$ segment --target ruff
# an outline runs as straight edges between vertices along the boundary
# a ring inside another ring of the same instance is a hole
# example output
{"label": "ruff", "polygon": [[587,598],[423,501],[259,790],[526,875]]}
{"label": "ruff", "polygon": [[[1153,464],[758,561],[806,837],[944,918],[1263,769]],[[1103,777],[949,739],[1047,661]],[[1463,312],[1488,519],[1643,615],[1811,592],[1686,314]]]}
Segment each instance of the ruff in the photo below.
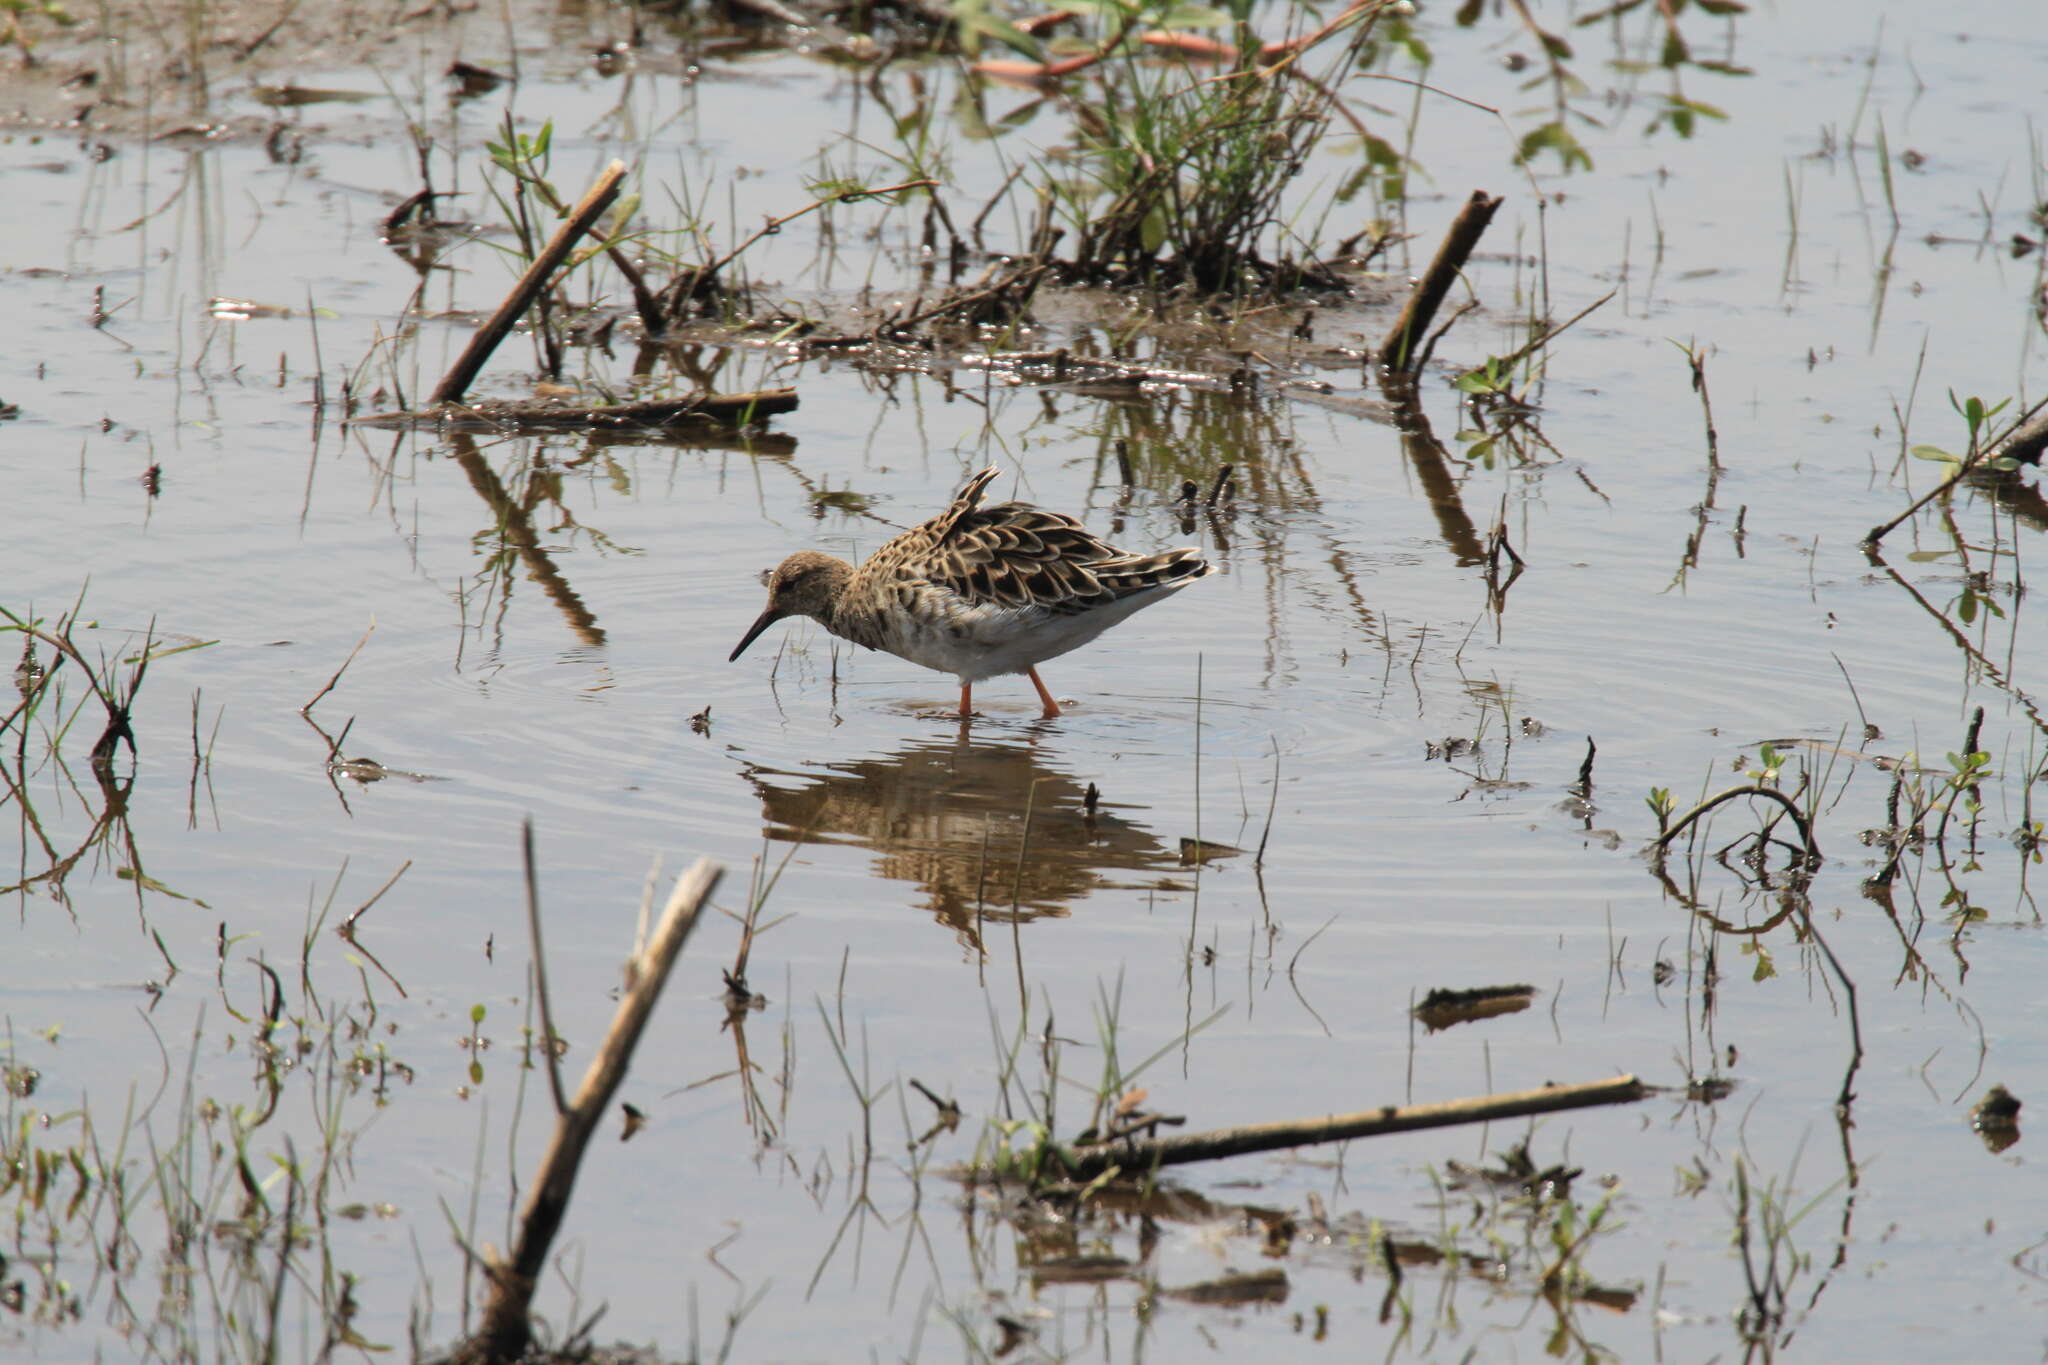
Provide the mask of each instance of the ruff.
{"label": "ruff", "polygon": [[1118,622],[1215,571],[1192,546],[1150,555],[1128,554],[1095,537],[1073,518],[1013,501],[982,509],[980,499],[999,471],[992,466],[975,475],[944,513],[887,541],[858,567],[813,550],[791,555],[769,575],[769,603],[729,657],[734,660],[775,621],[794,615],[810,616],[836,636],[960,678],[960,716],[970,716],[972,683],[994,676],[1024,672],[1038,690],[1046,719],[1061,713],[1035,665],[1084,645]]}

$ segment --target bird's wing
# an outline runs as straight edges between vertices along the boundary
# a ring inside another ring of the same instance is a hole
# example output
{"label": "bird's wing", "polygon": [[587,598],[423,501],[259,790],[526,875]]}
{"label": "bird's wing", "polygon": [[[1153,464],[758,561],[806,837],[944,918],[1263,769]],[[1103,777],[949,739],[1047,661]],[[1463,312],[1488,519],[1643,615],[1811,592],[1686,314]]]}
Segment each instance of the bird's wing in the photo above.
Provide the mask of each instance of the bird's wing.
{"label": "bird's wing", "polygon": [[954,520],[944,541],[935,545],[921,566],[921,578],[974,604],[1019,608],[1035,606],[1062,613],[1078,612],[1107,603],[1120,595],[1098,573],[1129,559],[1087,531],[1074,518],[1013,502],[970,512]]}

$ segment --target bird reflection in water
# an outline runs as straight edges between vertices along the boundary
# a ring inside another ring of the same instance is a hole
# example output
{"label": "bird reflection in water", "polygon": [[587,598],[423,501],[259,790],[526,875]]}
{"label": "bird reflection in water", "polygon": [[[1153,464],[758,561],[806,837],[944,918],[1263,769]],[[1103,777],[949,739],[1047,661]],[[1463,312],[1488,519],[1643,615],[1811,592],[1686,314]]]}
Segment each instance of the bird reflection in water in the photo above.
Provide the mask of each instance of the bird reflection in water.
{"label": "bird reflection in water", "polygon": [[919,742],[887,755],[787,770],[750,766],[742,772],[762,800],[766,838],[872,847],[881,875],[918,884],[927,898],[921,905],[979,952],[978,924],[1066,915],[1070,904],[1101,888],[1183,890],[1176,854],[1144,828],[1099,802],[1090,807],[1087,781],[1048,768],[1029,745],[964,740]]}

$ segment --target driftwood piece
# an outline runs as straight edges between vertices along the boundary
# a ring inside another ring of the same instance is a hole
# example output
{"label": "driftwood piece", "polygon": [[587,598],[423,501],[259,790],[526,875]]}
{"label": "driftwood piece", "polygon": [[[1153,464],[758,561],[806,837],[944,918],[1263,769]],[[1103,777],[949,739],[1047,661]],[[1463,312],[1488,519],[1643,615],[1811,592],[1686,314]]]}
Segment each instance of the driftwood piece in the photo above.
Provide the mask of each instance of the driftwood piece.
{"label": "driftwood piece", "polygon": [[510,294],[473,337],[430,396],[430,407],[459,400],[503,339],[548,284],[579,239],[589,230],[616,199],[627,169],[621,161],[612,162],[565,219],[547,245],[518,280]]}
{"label": "driftwood piece", "polygon": [[1542,1088],[1425,1105],[1393,1106],[1312,1119],[1281,1121],[1094,1148],[1071,1148],[1066,1161],[1067,1173],[1074,1180],[1090,1180],[1114,1167],[1129,1173],[1141,1173],[1159,1167],[1319,1143],[1545,1113],[1583,1107],[1640,1101],[1649,1089],[1633,1074],[1599,1082]]}
{"label": "driftwood piece", "polygon": [[557,1117],[555,1132],[521,1212],[518,1235],[511,1255],[486,1267],[492,1285],[478,1332],[455,1353],[456,1360],[497,1363],[518,1360],[532,1343],[530,1305],[553,1240],[565,1218],[582,1157],[630,1063],[634,1049],[680,951],[724,871],[720,865],[702,858],[678,879],[650,941],[628,961],[627,989],[573,1101]]}
{"label": "driftwood piece", "polygon": [[1427,272],[1418,280],[1397,321],[1378,350],[1379,362],[1397,375],[1412,374],[1418,354],[1417,342],[1428,329],[1430,323],[1503,200],[1475,190],[1452,224]]}
{"label": "driftwood piece", "polygon": [[454,402],[433,408],[366,415],[350,419],[349,425],[381,427],[440,425],[469,430],[570,429],[652,429],[688,423],[714,423],[729,427],[794,410],[800,405],[795,388],[788,387],[735,394],[706,394],[680,399],[646,400],[601,406],[547,401],[489,400],[472,404]]}

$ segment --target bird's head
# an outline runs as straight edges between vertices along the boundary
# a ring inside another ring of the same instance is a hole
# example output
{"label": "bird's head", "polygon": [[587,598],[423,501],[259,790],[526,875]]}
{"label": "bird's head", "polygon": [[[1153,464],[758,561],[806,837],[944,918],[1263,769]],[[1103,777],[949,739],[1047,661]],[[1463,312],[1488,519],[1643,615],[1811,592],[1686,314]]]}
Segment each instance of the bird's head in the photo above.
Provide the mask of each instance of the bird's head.
{"label": "bird's head", "polygon": [[809,616],[828,625],[838,598],[852,572],[852,566],[837,558],[813,550],[793,554],[764,576],[770,594],[767,605],[728,658],[735,661],[768,626],[783,618],[796,615]]}

